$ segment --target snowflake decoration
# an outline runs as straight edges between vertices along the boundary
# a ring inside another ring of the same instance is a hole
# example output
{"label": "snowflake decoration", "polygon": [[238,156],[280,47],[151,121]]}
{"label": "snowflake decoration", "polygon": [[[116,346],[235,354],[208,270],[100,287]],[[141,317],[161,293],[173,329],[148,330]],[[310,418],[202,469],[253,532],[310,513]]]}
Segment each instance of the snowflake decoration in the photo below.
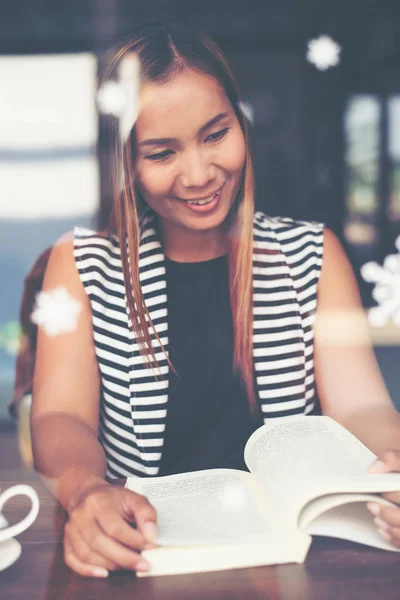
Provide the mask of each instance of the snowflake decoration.
{"label": "snowflake decoration", "polygon": [[326,35],[323,35],[318,38],[309,41],[308,44],[307,60],[311,63],[315,65],[315,67],[322,71],[327,70],[328,68],[336,66],[340,60],[341,47],[330,37]]}
{"label": "snowflake decoration", "polygon": [[374,261],[369,262],[361,267],[361,274],[364,280],[375,285],[372,295],[379,305],[370,309],[368,313],[368,317],[370,324],[377,327],[383,326],[391,319],[395,324],[400,326],[400,236],[395,240],[395,245],[399,253],[395,255],[388,255],[385,259],[382,267]]}
{"label": "snowflake decoration", "polygon": [[219,499],[224,509],[233,511],[237,511],[241,510],[246,502],[246,495],[244,490],[242,486],[237,483],[230,482],[225,484],[222,490],[219,495]]}
{"label": "snowflake decoration", "polygon": [[96,98],[98,109],[101,113],[113,116],[119,118],[119,129],[122,142],[126,142],[138,117],[139,105],[140,73],[140,64],[137,56],[133,53],[128,53],[121,61],[118,67],[117,80],[109,80],[103,83],[98,91]]}
{"label": "snowflake decoration", "polygon": [[125,109],[126,103],[126,94],[121,84],[115,81],[109,80],[102,84],[97,94],[97,104],[100,112],[104,114],[112,115],[116,117],[120,117]]}
{"label": "snowflake decoration", "polygon": [[36,301],[34,309],[31,315],[31,321],[44,329],[48,335],[52,337],[64,333],[69,333],[75,330],[77,325],[78,316],[82,309],[81,303],[72,296],[65,287],[60,286],[51,291],[45,292],[39,292],[36,297]]}

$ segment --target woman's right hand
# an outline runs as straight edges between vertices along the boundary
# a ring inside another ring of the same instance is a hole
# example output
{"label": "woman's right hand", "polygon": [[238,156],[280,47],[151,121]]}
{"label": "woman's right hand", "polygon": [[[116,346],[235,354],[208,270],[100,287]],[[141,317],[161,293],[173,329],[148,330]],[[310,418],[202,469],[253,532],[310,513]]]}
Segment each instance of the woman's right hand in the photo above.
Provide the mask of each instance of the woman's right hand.
{"label": "woman's right hand", "polygon": [[[80,575],[92,577],[107,577],[110,571],[122,569],[148,571],[149,563],[140,556],[140,551],[152,547],[156,537],[156,511],[145,497],[122,487],[111,484],[96,478],[83,484],[72,497],[67,508],[69,518],[64,530],[64,556],[66,564]],[[129,524],[134,522],[136,529]]]}

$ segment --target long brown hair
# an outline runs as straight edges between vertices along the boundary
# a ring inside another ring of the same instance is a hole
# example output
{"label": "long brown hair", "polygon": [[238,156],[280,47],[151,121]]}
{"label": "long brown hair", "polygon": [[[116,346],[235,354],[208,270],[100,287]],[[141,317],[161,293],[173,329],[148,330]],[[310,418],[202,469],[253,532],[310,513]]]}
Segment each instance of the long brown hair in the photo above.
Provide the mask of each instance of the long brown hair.
{"label": "long brown hair", "polygon": [[[227,236],[230,241],[229,261],[231,306],[234,329],[234,369],[239,372],[245,385],[250,407],[253,413],[258,411],[253,379],[253,357],[252,262],[254,201],[252,164],[249,149],[249,137],[247,124],[240,107],[240,96],[237,84],[222,52],[214,42],[202,33],[175,25],[151,25],[137,30],[134,36],[116,50],[103,77],[107,78],[114,73],[123,59],[134,56],[138,62],[140,82],[148,81],[162,83],[167,82],[186,69],[194,68],[213,76],[218,80],[231,104],[244,134],[247,152],[240,187],[226,223]],[[135,158],[134,123],[127,140],[121,140],[116,124],[114,130],[112,179],[114,192],[113,208],[108,229],[108,234],[117,234],[121,244],[121,255],[128,307],[137,342],[143,355],[148,357],[157,374],[158,363],[152,341],[152,334],[158,341],[159,347],[172,367],[167,354],[153,326],[143,295],[139,278],[139,250],[141,231],[141,221],[145,205],[135,182],[134,169]]]}

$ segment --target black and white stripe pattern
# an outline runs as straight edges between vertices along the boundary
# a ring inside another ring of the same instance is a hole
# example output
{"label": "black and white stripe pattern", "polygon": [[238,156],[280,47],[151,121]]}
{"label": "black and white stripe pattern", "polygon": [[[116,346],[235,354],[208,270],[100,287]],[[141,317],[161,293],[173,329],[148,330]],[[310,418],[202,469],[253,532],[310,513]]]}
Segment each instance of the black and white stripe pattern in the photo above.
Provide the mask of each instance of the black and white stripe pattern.
{"label": "black and white stripe pattern", "polygon": [[[100,439],[105,450],[109,477],[140,476],[153,476],[158,473],[164,437],[168,400],[168,365],[153,333],[152,338],[160,368],[156,374],[140,353],[128,314],[119,243],[115,236],[107,238],[87,229],[75,228],[74,255],[79,275],[91,302],[95,349],[101,375],[102,394],[100,424]],[[258,395],[264,419],[309,413],[314,409],[313,326],[315,317],[318,281],[322,262],[323,228],[321,224],[302,222],[284,218],[270,218],[257,212],[254,221],[254,254],[253,258],[254,338],[253,352]],[[139,269],[144,298],[154,325],[164,347],[168,350],[167,289],[163,250],[153,223],[153,218],[150,213],[142,223]]]}

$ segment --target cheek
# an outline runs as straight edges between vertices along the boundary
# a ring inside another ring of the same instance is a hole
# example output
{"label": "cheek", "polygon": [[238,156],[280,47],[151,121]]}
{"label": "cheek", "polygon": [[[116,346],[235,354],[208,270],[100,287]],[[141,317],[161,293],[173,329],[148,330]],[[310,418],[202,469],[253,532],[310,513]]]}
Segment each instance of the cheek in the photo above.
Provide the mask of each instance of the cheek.
{"label": "cheek", "polygon": [[172,176],[168,172],[168,170],[149,164],[151,165],[144,165],[138,166],[136,173],[140,189],[145,199],[148,200],[162,198],[169,194],[173,180]]}
{"label": "cheek", "polygon": [[224,150],[224,158],[225,168],[233,174],[240,174],[244,166],[246,153],[245,142],[244,137],[240,129],[228,142]]}

